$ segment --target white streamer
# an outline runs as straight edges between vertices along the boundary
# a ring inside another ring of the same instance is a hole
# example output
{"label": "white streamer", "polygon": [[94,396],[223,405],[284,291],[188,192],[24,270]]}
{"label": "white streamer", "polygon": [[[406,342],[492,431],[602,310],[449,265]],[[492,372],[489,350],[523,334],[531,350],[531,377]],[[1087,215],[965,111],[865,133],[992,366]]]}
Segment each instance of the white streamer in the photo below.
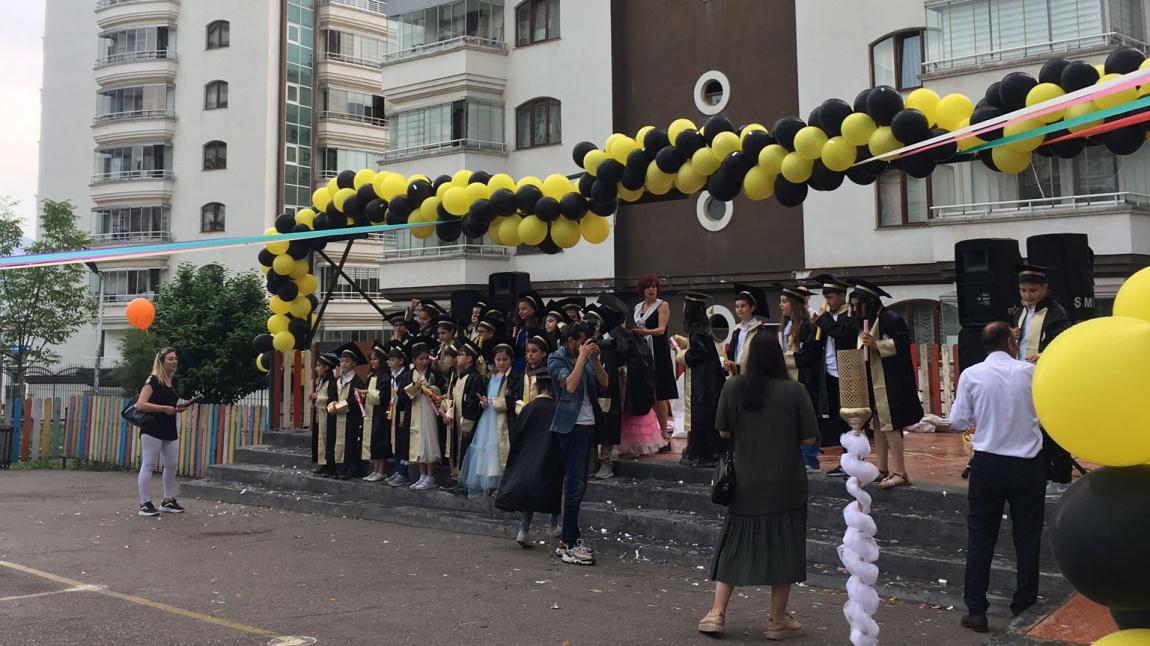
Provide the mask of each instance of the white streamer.
{"label": "white streamer", "polygon": [[848,601],[844,605],[843,612],[851,627],[850,639],[852,646],[878,646],[879,627],[872,617],[879,607],[879,597],[874,588],[879,572],[876,562],[879,555],[879,548],[874,538],[877,531],[876,523],[870,515],[872,498],[865,490],[866,485],[874,482],[878,475],[877,468],[865,460],[870,451],[870,442],[864,433],[846,432],[839,439],[845,450],[839,461],[843,471],[850,476],[846,484],[847,491],[854,499],[843,508],[843,517],[847,528],[838,551],[840,561],[851,576],[847,582]]}

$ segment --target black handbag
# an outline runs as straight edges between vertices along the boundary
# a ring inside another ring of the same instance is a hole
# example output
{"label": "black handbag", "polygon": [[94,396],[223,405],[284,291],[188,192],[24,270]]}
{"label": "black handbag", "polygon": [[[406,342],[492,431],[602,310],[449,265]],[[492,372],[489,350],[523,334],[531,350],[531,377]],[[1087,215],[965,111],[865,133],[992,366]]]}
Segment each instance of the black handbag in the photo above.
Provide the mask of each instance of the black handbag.
{"label": "black handbag", "polygon": [[727,450],[721,454],[716,464],[712,482],[711,502],[719,505],[728,506],[732,501],[735,493],[736,477],[732,450]]}
{"label": "black handbag", "polygon": [[139,410],[136,406],[136,402],[131,402],[122,409],[120,414],[123,419],[138,427],[143,428],[152,423],[156,418],[156,414]]}

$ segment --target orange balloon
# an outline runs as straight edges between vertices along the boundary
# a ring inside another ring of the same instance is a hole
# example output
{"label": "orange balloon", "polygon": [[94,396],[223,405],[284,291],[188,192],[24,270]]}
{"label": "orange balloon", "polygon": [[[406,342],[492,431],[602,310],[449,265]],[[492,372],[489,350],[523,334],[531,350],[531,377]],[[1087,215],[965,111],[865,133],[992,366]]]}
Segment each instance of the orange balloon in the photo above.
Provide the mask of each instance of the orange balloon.
{"label": "orange balloon", "polygon": [[144,298],[136,298],[129,302],[125,309],[126,318],[131,325],[139,329],[144,330],[148,329],[153,323],[155,316],[155,309],[152,302]]}

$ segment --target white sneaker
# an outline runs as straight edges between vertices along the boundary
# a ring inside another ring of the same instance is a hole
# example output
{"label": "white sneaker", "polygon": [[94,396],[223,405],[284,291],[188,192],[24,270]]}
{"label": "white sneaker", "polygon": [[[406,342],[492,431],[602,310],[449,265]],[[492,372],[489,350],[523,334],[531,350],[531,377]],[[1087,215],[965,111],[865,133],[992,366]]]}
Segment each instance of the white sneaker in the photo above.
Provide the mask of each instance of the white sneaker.
{"label": "white sneaker", "polygon": [[560,550],[556,550],[564,563],[589,566],[595,564],[594,554],[588,550],[580,538],[574,547],[567,548],[560,553]]}
{"label": "white sneaker", "polygon": [[426,476],[421,476],[417,481],[410,486],[411,489],[416,490],[425,490],[431,488],[431,484]]}
{"label": "white sneaker", "polygon": [[376,482],[379,478],[379,474],[373,472],[362,478],[363,481],[370,482]]}
{"label": "white sneaker", "polygon": [[524,548],[529,548],[533,546],[529,539],[528,532],[520,529],[517,534],[516,541],[520,546]]}
{"label": "white sneaker", "polygon": [[1048,482],[1045,492],[1045,497],[1059,497],[1066,492],[1070,485],[1066,484],[1053,482]]}
{"label": "white sneaker", "polygon": [[602,462],[598,471],[592,475],[593,478],[600,479],[608,479],[614,476],[612,463],[608,462]]}

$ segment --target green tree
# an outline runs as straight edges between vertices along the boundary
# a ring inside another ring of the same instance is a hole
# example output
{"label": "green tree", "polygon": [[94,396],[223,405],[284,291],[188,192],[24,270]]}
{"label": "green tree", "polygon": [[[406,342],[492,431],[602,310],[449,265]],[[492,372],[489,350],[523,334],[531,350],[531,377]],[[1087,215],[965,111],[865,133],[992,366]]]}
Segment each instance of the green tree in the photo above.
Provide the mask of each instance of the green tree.
{"label": "green tree", "polygon": [[[81,325],[91,320],[95,304],[85,280],[87,271],[83,265],[57,265],[14,270],[0,270],[0,352],[14,375],[17,386],[22,386],[26,371],[30,366],[50,364],[60,360],[52,348],[64,344]],[[43,199],[40,217],[40,239],[27,247],[26,252],[31,254],[56,252],[87,248],[90,242],[88,234],[77,227],[73,204]],[[19,252],[21,240],[20,218],[13,212],[14,202],[6,198],[0,198],[0,257]]]}
{"label": "green tree", "polygon": [[149,375],[155,355],[164,344],[154,333],[133,328],[128,331],[119,343],[121,361],[115,366],[113,373],[115,380],[123,387],[123,396],[127,398],[135,398]]}
{"label": "green tree", "polygon": [[179,381],[182,394],[202,393],[208,403],[233,403],[242,397],[265,386],[265,376],[255,368],[252,349],[252,338],[264,331],[268,314],[262,281],[254,271],[231,275],[221,266],[213,264],[197,267],[186,263],[179,266],[174,276],[160,287],[155,299],[156,318],[151,331],[164,343],[177,349],[180,358]]}

